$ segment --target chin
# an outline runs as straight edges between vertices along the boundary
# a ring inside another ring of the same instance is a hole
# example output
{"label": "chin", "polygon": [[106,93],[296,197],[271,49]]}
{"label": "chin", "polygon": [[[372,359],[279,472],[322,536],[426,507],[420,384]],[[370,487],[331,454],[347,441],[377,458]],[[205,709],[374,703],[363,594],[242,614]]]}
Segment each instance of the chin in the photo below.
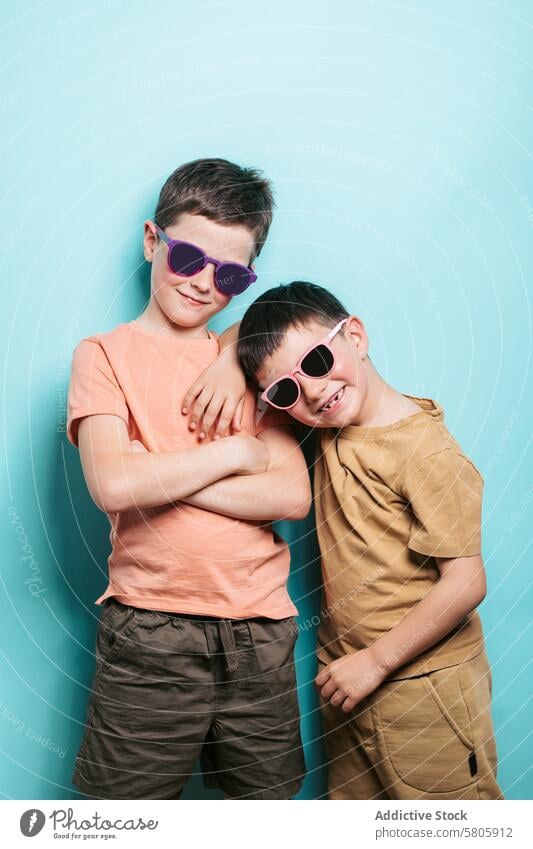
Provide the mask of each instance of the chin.
{"label": "chin", "polygon": [[183,311],[174,312],[168,311],[162,308],[165,315],[168,321],[179,326],[188,327],[194,326],[206,320],[203,317],[192,315],[190,313]]}

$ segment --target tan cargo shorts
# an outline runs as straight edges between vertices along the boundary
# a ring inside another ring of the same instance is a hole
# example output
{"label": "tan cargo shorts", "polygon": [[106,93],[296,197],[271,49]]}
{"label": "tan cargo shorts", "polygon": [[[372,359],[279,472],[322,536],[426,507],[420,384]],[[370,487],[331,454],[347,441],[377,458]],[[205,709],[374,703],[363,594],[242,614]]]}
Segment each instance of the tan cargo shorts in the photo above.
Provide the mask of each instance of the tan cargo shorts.
{"label": "tan cargo shorts", "polygon": [[345,714],[322,699],[321,706],[329,765],[328,778],[328,799],[388,799],[399,800],[422,799],[504,799],[496,780],[497,757],[490,711],[491,693],[491,675],[486,653],[482,652],[466,662],[407,679],[386,682],[357,706],[352,714]]}

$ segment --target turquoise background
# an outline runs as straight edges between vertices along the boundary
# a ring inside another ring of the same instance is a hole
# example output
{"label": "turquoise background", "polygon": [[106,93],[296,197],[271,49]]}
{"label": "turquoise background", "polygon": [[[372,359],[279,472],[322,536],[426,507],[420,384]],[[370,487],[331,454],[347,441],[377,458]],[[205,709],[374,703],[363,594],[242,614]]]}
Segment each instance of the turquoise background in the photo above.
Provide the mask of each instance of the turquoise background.
{"label": "turquoise background", "polygon": [[[240,315],[251,298],[277,282],[303,277],[330,287],[367,324],[373,360],[385,378],[402,391],[437,398],[445,408],[449,428],[485,475],[484,552],[490,592],[480,608],[494,680],[494,713],[502,788],[508,798],[532,798],[531,708],[530,555],[533,490],[531,471],[531,315],[529,293],[532,269],[533,193],[531,151],[533,70],[531,64],[533,9],[529,2],[356,2],[132,2],[109,0],[73,4],[54,0],[44,3],[19,2],[1,11],[2,203],[1,207],[3,476],[0,665],[0,795],[16,799],[77,798],[69,777],[82,734],[91,677],[98,611],[93,602],[105,587],[109,524],[87,495],[77,452],[65,439],[64,409],[72,349],[80,338],[138,316],[149,294],[149,280],[141,249],[143,220],[152,214],[162,181],[178,164],[201,156],[220,156],[263,168],[277,187],[277,210],[269,241],[258,262],[259,281],[247,296],[235,300],[213,326],[220,330]],[[298,641],[300,694],[309,773],[299,798],[316,798],[325,792],[325,776],[313,687],[313,633],[307,629]],[[311,519],[284,529],[293,542],[292,594],[304,620],[317,613],[319,576]],[[212,797],[195,778],[186,792],[192,798]]]}

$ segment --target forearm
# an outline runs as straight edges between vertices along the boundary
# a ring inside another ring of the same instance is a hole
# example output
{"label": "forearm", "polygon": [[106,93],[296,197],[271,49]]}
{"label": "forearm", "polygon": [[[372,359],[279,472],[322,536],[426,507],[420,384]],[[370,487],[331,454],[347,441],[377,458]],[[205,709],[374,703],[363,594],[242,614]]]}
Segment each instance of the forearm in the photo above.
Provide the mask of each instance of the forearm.
{"label": "forearm", "polygon": [[235,451],[228,444],[230,439],[222,439],[214,443],[210,443],[178,452],[151,453],[147,452],[131,452],[111,457],[108,465],[105,508],[107,512],[117,512],[154,507],[183,499],[240,470]]}
{"label": "forearm", "polygon": [[448,634],[477,606],[484,594],[477,580],[470,582],[458,579],[457,576],[442,576],[430,591],[401,622],[372,644],[370,649],[378,665],[382,667],[388,675],[432,646]]}
{"label": "forearm", "polygon": [[240,476],[236,475],[227,477],[198,491],[182,499],[188,503],[224,515],[245,520],[270,521],[304,518],[309,511],[311,494],[308,480],[304,480],[300,483],[287,481],[287,476],[283,469],[273,469],[260,474]]}
{"label": "forearm", "polygon": [[237,361],[237,344],[239,332],[240,322],[236,322],[230,326],[219,336],[218,340],[220,352],[230,349],[234,352],[235,358]]}

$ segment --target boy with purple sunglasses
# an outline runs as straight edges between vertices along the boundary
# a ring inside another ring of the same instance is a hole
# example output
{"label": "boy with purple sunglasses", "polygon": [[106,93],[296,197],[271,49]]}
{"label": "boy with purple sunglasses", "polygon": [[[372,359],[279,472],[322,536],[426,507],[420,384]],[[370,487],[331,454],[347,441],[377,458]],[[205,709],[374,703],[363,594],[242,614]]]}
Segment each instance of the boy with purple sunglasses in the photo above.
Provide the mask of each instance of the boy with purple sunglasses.
{"label": "boy with purple sunglasses", "polygon": [[[490,714],[491,678],[479,615],[474,610],[487,593],[480,538],[482,477],[445,427],[442,407],[433,400],[403,395],[385,382],[371,362],[365,326],[328,291],[311,283],[295,282],[265,291],[248,309],[240,323],[238,352],[243,373],[258,386],[264,402],[321,434],[314,469],[314,501],[323,572],[323,606],[318,634],[319,689],[329,763],[329,799],[503,799],[496,778],[496,751]],[[212,380],[209,372],[198,381],[195,391]]]}
{"label": "boy with purple sunglasses", "polygon": [[[141,317],[80,341],[74,352],[68,404],[67,438],[79,449],[88,489],[98,507],[110,516],[112,549],[107,590],[95,602],[103,606],[96,646],[96,666],[85,733],[76,760],[73,781],[85,795],[105,799],[177,799],[200,756],[206,785],[221,789],[227,798],[289,799],[299,790],[305,773],[294,668],[295,608],[287,593],[289,546],[272,531],[272,520],[304,518],[310,507],[308,471],[297,441],[278,413],[257,419],[254,392],[225,392],[201,395],[216,411],[216,435],[210,425],[197,437],[182,413],[186,388],[216,359],[229,369],[237,363],[232,334],[216,339],[207,322],[256,279],[251,263],[258,256],[271,224],[273,202],[270,186],[260,173],[217,158],[186,163],[171,175],[162,188],[154,218],[144,224],[144,256],[151,265],[151,296]],[[204,436],[219,437],[201,445]]]}

